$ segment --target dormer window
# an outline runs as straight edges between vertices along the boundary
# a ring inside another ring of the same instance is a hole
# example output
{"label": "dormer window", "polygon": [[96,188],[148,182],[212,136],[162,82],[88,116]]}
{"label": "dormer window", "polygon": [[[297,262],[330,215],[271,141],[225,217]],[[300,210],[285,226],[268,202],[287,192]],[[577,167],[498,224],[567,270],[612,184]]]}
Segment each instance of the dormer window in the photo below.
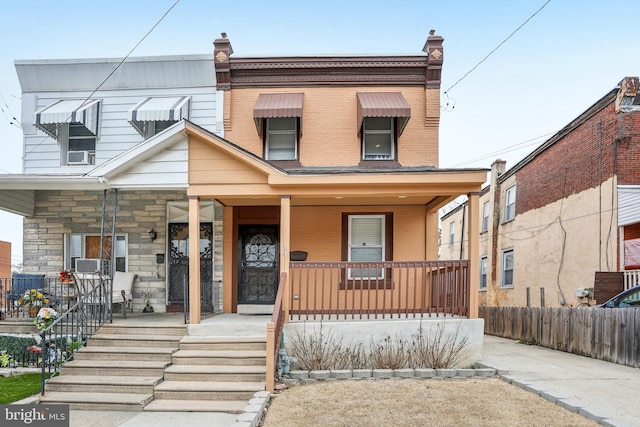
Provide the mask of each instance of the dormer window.
{"label": "dormer window", "polygon": [[35,113],[35,126],[60,143],[61,165],[95,165],[95,158],[100,108],[100,99],[77,99],[75,100],[60,100],[40,110]]}
{"label": "dormer window", "polygon": [[138,104],[129,111],[129,122],[145,139],[149,138],[161,132],[181,120],[189,118],[190,108],[190,97],[186,96],[180,97],[153,97],[147,98]]}
{"label": "dormer window", "polygon": [[397,137],[401,135],[411,115],[411,108],[400,92],[357,92],[358,107],[357,114],[357,127],[361,140],[361,161],[397,161]]}

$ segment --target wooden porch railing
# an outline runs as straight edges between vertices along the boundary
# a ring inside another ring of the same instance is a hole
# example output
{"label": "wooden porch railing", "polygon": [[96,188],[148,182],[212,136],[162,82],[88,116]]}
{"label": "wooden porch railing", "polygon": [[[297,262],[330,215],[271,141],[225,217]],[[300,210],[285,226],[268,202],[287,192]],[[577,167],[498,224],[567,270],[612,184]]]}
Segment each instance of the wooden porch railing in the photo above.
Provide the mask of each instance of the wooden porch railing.
{"label": "wooden porch railing", "polygon": [[290,320],[364,319],[422,317],[446,315],[469,316],[470,281],[468,260],[454,261],[425,261],[368,263],[356,262],[291,262],[289,271],[291,292],[289,294]]}
{"label": "wooden porch railing", "polygon": [[274,392],[275,383],[276,367],[284,322],[285,318],[283,308],[283,298],[287,275],[286,273],[281,273],[271,321],[267,325],[267,340],[266,344],[267,350],[266,359],[266,389],[270,392]]}

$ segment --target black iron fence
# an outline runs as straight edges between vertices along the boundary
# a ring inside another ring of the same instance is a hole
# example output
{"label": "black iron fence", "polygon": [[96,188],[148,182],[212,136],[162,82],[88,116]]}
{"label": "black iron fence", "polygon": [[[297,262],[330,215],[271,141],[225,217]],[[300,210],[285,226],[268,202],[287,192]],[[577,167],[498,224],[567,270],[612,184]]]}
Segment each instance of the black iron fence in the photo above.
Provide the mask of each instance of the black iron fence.
{"label": "black iron fence", "polygon": [[91,276],[78,276],[65,280],[58,279],[32,278],[25,287],[15,279],[0,279],[1,308],[4,319],[26,320],[33,319],[35,334],[20,336],[4,337],[0,345],[4,345],[4,363],[12,367],[36,367],[41,369],[42,377],[41,393],[44,394],[45,379],[55,376],[63,364],[73,359],[75,352],[86,344],[88,339],[106,322],[112,319],[111,288],[110,278]]}

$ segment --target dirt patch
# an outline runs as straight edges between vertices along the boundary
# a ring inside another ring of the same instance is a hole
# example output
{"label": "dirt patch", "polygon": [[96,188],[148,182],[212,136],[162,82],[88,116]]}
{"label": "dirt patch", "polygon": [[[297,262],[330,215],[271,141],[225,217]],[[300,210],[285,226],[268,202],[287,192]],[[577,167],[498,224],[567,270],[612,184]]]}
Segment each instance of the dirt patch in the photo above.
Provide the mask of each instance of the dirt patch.
{"label": "dirt patch", "polygon": [[406,379],[333,381],[294,386],[276,395],[269,406],[263,427],[332,426],[448,426],[564,426],[599,426],[596,423],[547,401],[538,396],[496,378],[442,380]]}

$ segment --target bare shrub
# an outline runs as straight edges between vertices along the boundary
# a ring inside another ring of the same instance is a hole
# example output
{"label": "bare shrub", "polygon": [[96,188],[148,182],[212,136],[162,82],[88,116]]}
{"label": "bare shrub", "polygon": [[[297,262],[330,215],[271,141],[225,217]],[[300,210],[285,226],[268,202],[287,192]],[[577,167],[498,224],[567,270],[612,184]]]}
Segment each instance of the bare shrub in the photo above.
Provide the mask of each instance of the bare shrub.
{"label": "bare shrub", "polygon": [[469,335],[459,337],[460,331],[460,325],[456,328],[455,333],[449,334],[445,333],[444,321],[439,323],[434,327],[430,327],[428,333],[425,332],[421,322],[418,332],[412,336],[412,341],[408,350],[408,363],[411,368],[422,368],[445,369],[457,367],[462,360],[466,357],[469,351],[467,347],[469,340]]}
{"label": "bare shrub", "polygon": [[291,351],[292,355],[297,361],[296,365],[301,369],[306,370],[358,369],[368,365],[367,358],[361,343],[353,344],[343,344],[343,338],[334,333],[330,328],[326,331],[321,322],[320,327],[312,332],[308,334],[305,327],[302,332],[296,331],[295,336],[291,340]]}
{"label": "bare shrub", "polygon": [[396,335],[395,339],[393,339],[388,335],[380,340],[374,340],[372,337],[369,358],[373,369],[400,369],[407,366],[408,356],[408,342],[401,336]]}

